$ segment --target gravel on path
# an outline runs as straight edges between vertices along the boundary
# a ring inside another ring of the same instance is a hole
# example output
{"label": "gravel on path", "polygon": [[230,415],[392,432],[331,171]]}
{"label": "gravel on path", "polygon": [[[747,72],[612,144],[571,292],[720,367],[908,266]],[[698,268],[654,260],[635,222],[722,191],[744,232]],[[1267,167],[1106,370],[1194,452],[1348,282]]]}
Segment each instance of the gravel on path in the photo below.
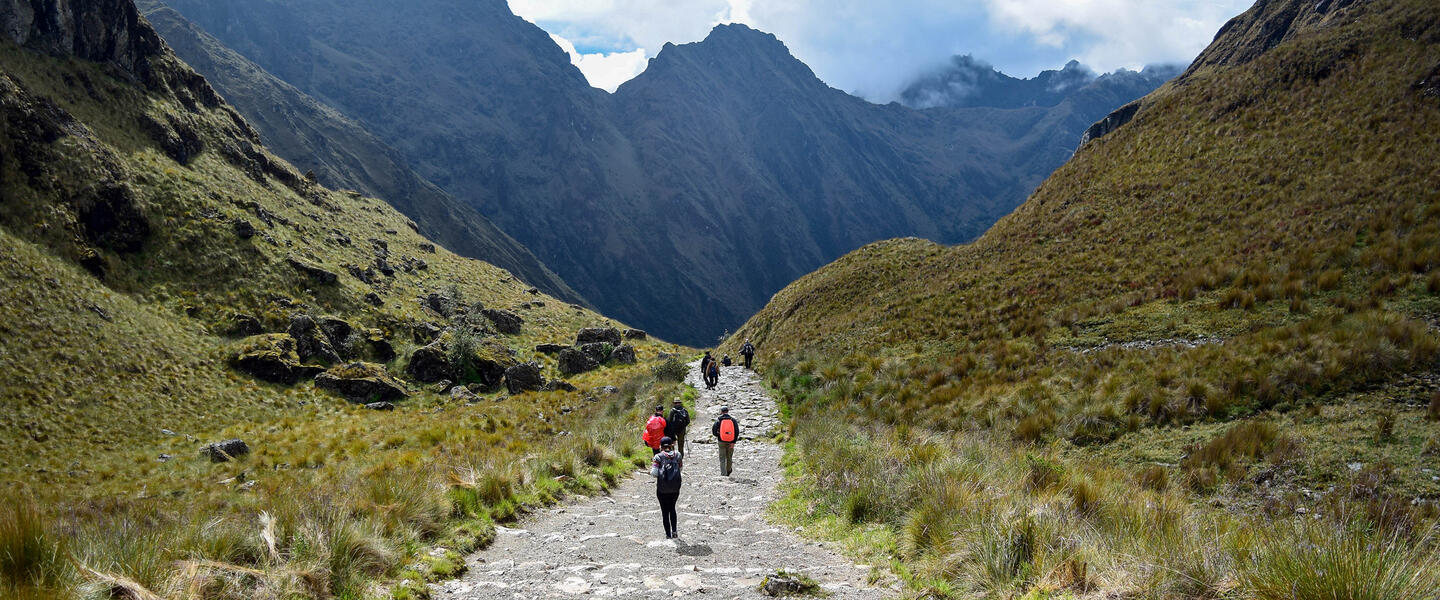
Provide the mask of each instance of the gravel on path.
{"label": "gravel on path", "polygon": [[[689,454],[685,456],[684,482],[678,506],[680,538],[665,540],[653,479],[646,470],[637,472],[609,494],[585,499],[532,514],[514,528],[501,527],[495,543],[467,559],[469,570],[463,578],[432,585],[435,597],[444,600],[603,597],[676,597],[696,595],[718,598],[764,598],[757,588],[765,576],[781,569],[810,576],[836,599],[869,599],[895,595],[895,590],[867,585],[869,566],[855,564],[818,543],[803,541],[791,529],[767,522],[765,507],[779,496],[781,447],[764,439],[779,422],[774,403],[754,373],[738,366],[724,368],[716,391],[703,388],[696,362],[686,380],[700,392],[690,428]],[[732,476],[720,477],[717,452],[709,427],[723,404],[742,425],[742,440],[736,446]],[[641,435],[642,423],[635,424],[635,436]]]}

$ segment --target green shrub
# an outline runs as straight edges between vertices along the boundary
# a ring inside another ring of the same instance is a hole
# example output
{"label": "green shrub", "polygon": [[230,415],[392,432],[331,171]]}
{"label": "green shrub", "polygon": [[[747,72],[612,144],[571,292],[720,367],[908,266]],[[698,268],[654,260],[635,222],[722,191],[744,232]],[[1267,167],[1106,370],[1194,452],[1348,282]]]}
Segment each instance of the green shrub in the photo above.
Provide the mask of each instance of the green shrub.
{"label": "green shrub", "polygon": [[667,359],[659,365],[655,366],[652,370],[654,377],[659,381],[676,383],[683,382],[689,371],[688,367],[677,359],[673,357]]}

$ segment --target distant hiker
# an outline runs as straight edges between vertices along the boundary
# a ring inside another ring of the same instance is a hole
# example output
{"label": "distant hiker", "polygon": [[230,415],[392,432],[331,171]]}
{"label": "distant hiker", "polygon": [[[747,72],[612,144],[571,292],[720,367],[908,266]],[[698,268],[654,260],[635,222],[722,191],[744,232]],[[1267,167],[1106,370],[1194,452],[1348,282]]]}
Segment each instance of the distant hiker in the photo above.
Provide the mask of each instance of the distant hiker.
{"label": "distant hiker", "polygon": [[652,450],[652,455],[660,453],[662,441],[666,427],[666,421],[662,415],[663,411],[663,406],[657,405],[654,410],[653,414],[646,423],[642,439]]}
{"label": "distant hiker", "polygon": [[732,366],[733,362],[730,356],[727,354],[722,357],[722,365],[726,367]]}
{"label": "distant hiker", "polygon": [[752,360],[756,350],[749,340],[747,339],[742,346],[739,352],[744,358],[744,367],[747,369],[752,369]]}
{"label": "distant hiker", "polygon": [[730,476],[732,469],[732,461],[735,444],[740,435],[740,427],[738,422],[729,415],[729,409],[727,405],[720,409],[721,414],[712,426],[712,434],[717,440],[721,476]]}
{"label": "distant hiker", "polygon": [[[709,351],[706,351],[702,359],[700,366],[700,372],[703,379],[708,377],[708,366],[715,360]],[[707,384],[708,386],[708,379]]]}
{"label": "distant hiker", "polygon": [[675,451],[674,441],[669,437],[663,437],[660,442],[663,450],[655,454],[652,463],[650,474],[657,479],[656,493],[661,509],[662,521],[667,539],[678,538],[678,515],[676,505],[682,483],[683,453]]}
{"label": "distant hiker", "polygon": [[720,370],[718,361],[711,360],[705,373],[705,382],[708,389],[713,389],[718,385]]}
{"label": "distant hiker", "polygon": [[676,398],[673,402],[673,406],[666,419],[664,434],[674,440],[677,450],[683,455],[686,451],[686,433],[691,420],[688,412],[684,407],[681,399]]}

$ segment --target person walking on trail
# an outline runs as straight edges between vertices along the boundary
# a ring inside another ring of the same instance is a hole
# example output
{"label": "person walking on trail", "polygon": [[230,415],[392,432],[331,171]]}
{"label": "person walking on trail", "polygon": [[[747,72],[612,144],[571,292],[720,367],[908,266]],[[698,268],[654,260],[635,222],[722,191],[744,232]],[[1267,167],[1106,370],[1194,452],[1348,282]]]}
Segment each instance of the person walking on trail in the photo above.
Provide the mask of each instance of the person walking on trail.
{"label": "person walking on trail", "polygon": [[726,367],[732,366],[733,362],[730,356],[727,354],[722,357],[722,365]]}
{"label": "person walking on trail", "polygon": [[705,382],[708,389],[713,389],[718,386],[720,370],[718,361],[712,359],[708,365],[708,369],[705,373]]}
{"label": "person walking on trail", "polygon": [[662,441],[667,424],[663,416],[663,406],[657,405],[654,410],[654,412],[645,425],[644,432],[641,439],[652,449],[652,455],[657,454],[661,451]]}
{"label": "person walking on trail", "polygon": [[725,406],[720,409],[721,413],[712,426],[712,434],[716,438],[719,456],[720,472],[722,476],[730,476],[732,469],[732,462],[734,447],[740,436],[740,427],[738,422],[729,415],[729,407]]}
{"label": "person walking on trail", "polygon": [[710,351],[706,351],[700,363],[700,372],[703,378],[706,382],[708,387],[708,376],[710,363],[714,362],[715,359],[712,356]]}
{"label": "person walking on trail", "polygon": [[660,442],[662,450],[654,455],[650,472],[656,479],[656,494],[660,505],[662,521],[667,539],[678,538],[678,515],[676,507],[682,483],[683,453],[675,450],[675,441],[668,436],[662,438]]}
{"label": "person walking on trail", "polygon": [[752,369],[752,361],[756,350],[748,338],[742,346],[740,350],[741,355],[744,357],[744,367],[747,369]]}
{"label": "person walking on trail", "polygon": [[683,405],[682,400],[678,398],[673,401],[673,406],[666,419],[666,424],[664,432],[665,436],[673,439],[677,450],[683,455],[686,451],[685,443],[687,430],[690,423],[690,415]]}

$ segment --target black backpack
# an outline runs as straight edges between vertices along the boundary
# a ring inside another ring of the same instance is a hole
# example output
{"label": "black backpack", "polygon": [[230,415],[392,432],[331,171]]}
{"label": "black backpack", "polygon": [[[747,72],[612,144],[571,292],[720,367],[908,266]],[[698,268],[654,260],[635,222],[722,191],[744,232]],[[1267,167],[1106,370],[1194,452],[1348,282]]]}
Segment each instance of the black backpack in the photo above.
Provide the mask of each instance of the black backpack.
{"label": "black backpack", "polygon": [[690,418],[687,410],[682,407],[672,409],[667,420],[667,425],[674,425],[674,431],[683,432],[687,429],[690,422]]}
{"label": "black backpack", "polygon": [[658,458],[660,465],[660,472],[657,478],[657,491],[664,492],[676,492],[680,490],[682,482],[680,462],[672,457],[661,456]]}

